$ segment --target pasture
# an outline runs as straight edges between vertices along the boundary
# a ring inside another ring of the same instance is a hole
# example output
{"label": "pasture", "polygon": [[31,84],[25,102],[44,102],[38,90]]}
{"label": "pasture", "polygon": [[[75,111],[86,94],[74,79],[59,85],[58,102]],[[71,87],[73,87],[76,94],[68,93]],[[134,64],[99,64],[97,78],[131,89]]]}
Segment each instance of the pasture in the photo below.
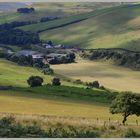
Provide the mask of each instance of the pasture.
{"label": "pasture", "polygon": [[[37,10],[33,13],[25,14],[20,14],[16,12],[16,6],[17,8],[22,7],[28,7],[29,5],[25,3],[20,6],[13,3],[7,3],[7,9],[8,7],[8,4],[13,4],[12,9],[8,10],[10,9],[5,10],[5,12],[1,12],[0,15],[0,24],[8,22],[17,21],[37,21],[41,19],[43,17],[51,17],[49,16],[56,17],[63,17],[77,14],[89,12],[94,10],[98,8],[109,7],[116,5],[119,5],[116,3],[103,4],[99,3],[64,3],[46,3],[40,2],[42,3],[36,2],[38,3],[32,3],[30,6],[34,7]],[[4,8],[2,7],[6,5],[4,4],[3,6],[2,4],[0,8]],[[12,7],[9,7],[10,8]]]}
{"label": "pasture", "polygon": [[[27,66],[27,67],[17,65],[17,64],[10,61],[4,60],[5,59],[0,59],[0,85],[9,86],[23,87],[27,87],[28,86],[27,81],[27,79],[31,76],[36,75],[41,76],[44,80],[44,84],[48,84],[51,83],[52,80],[55,75],[51,76],[53,75],[43,75],[45,74],[41,73],[41,70],[30,67]],[[83,85],[75,84],[70,82],[66,82],[68,81],[67,78],[64,77],[63,79],[61,76],[61,82],[63,85],[79,87],[83,87]]]}
{"label": "pasture", "polygon": [[[45,31],[41,33],[40,32],[41,39],[45,41],[47,40],[51,40],[57,43],[59,43],[77,47],[88,48],[123,48],[136,51],[140,51],[139,43],[140,37],[140,32],[139,28],[140,22],[140,5],[138,4],[136,5],[128,5],[117,7],[110,8],[110,11],[104,11],[96,16],[91,16],[86,20],[76,23],[50,30]],[[96,11],[92,13],[96,15]]]}
{"label": "pasture", "polygon": [[52,67],[56,73],[58,73],[61,75],[69,77],[75,79],[79,79],[85,82],[93,81],[98,80],[99,82],[100,83],[107,88],[120,91],[130,91],[140,93],[140,72],[138,71],[134,71],[130,69],[117,66],[113,65],[111,62],[93,61],[78,59],[77,59],[76,63],[66,64],[56,65],[52,65]]}
{"label": "pasture", "polygon": [[44,78],[44,80],[46,83],[51,81],[51,77],[49,76],[44,76],[41,72],[36,69],[29,67],[25,67],[19,66],[16,64],[12,62],[4,60],[5,59],[0,59],[0,85],[5,85],[18,86],[16,87],[20,86],[24,87],[27,86],[27,82],[26,82],[29,77],[29,76],[34,75],[38,75]]}
{"label": "pasture", "polygon": [[[33,88],[29,88],[26,82],[27,78],[31,75],[38,75],[44,77],[45,84],[50,83],[53,76],[44,75],[39,71],[33,68],[29,67],[23,67],[9,61],[0,59],[0,85],[10,85],[15,86],[11,89],[7,90],[0,90],[0,103],[1,107],[0,112],[3,113],[12,113],[16,114],[16,113],[28,115],[35,115],[33,114],[41,115],[69,117],[82,117],[95,120],[98,118],[102,121],[104,120],[108,120],[109,118],[113,121],[120,120],[122,119],[121,115],[111,115],[109,112],[109,104],[112,100],[112,96],[116,96],[116,93],[105,91],[98,89],[85,89],[82,85],[78,85],[68,82],[62,81],[62,86],[55,87],[48,85],[44,85],[43,87]],[[140,118],[134,116],[130,116],[128,123],[135,123],[135,120]],[[67,64],[67,69],[71,65],[75,64]],[[73,69],[68,69],[71,71]],[[79,65],[77,62],[77,66]]]}
{"label": "pasture", "polygon": [[[99,119],[102,124],[103,122],[101,121],[108,121],[109,117],[112,121],[118,121],[121,123],[122,118],[121,115],[113,115],[109,113],[109,108],[107,104],[92,102],[76,99],[71,99],[64,97],[62,97],[58,95],[60,93],[57,93],[57,96],[50,95],[48,94],[47,96],[47,91],[46,89],[46,94],[38,93],[23,92],[19,92],[12,90],[14,91],[0,91],[0,103],[1,107],[0,112],[3,113],[7,113],[31,115],[42,115],[71,118],[69,117],[76,118],[84,118],[88,120],[95,120]],[[129,117],[128,118],[128,122],[129,124],[133,123],[134,124],[137,118],[140,122],[140,118],[139,118],[135,116],[131,116]]]}

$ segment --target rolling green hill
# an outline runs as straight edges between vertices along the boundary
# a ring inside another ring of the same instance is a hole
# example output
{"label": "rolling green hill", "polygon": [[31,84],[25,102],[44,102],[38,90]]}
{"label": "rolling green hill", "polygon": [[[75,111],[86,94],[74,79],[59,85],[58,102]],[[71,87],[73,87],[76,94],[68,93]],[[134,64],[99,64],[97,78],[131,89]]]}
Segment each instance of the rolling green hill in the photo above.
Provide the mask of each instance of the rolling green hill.
{"label": "rolling green hill", "polygon": [[[91,17],[86,20],[77,23],[51,30],[48,30],[41,33],[40,34],[42,40],[51,40],[57,43],[63,43],[68,45],[75,46],[83,48],[123,48],[131,50],[140,51],[140,46],[139,48],[140,40],[140,6],[138,3],[137,5],[133,5],[121,6],[116,8],[112,8],[111,11],[104,11],[104,13],[100,14],[100,13],[95,16]],[[93,12],[94,14],[97,12]]]}
{"label": "rolling green hill", "polygon": [[[116,5],[118,5],[118,3],[107,3],[109,4],[103,3],[104,4],[100,3],[41,3],[43,2],[39,3],[38,2],[36,3],[32,3],[34,4],[30,5],[36,9],[34,13],[24,14],[20,14],[16,12],[16,9],[20,7],[16,5],[19,3],[9,3],[3,5],[3,2],[0,6],[0,8],[6,9],[5,6],[7,6],[7,10],[8,11],[2,12],[0,14],[0,24],[8,22],[17,21],[37,21],[41,19],[43,17],[48,17],[52,16],[54,17],[58,16],[59,17],[63,17],[77,14],[82,13],[84,13],[92,11],[96,9],[106,7],[110,7]],[[22,7],[28,7],[28,5],[26,3],[21,6]],[[8,5],[10,5],[12,4],[12,9],[8,9],[9,8]]]}
{"label": "rolling green hill", "polygon": [[[82,87],[75,86],[71,83],[66,82],[62,81],[62,86],[57,86],[45,85],[41,87],[31,88],[27,86],[26,79],[31,75],[39,75],[43,77],[44,77],[45,83],[45,84],[50,82],[52,78],[52,76],[45,76],[36,70],[32,68],[28,67],[22,67],[15,64],[6,60],[0,60],[0,85],[10,85],[14,86],[14,87],[8,90],[0,90],[0,97],[1,113],[14,113],[35,115],[48,115],[48,116],[52,115],[56,117],[62,116],[69,117],[84,117],[87,119],[96,119],[97,117],[102,120],[106,120],[110,117],[114,122],[117,118],[117,120],[121,120],[123,118],[119,115],[111,115],[108,109],[110,101],[111,103],[112,97],[117,93],[113,93],[106,91],[95,89],[85,89]],[[133,116],[129,118],[128,122],[134,123],[136,119],[140,120],[139,119],[138,117]]]}
{"label": "rolling green hill", "polygon": [[[34,68],[30,67],[26,67],[17,65],[17,64],[10,61],[4,60],[5,59],[0,59],[0,85],[8,86],[11,85],[9,86],[22,87],[28,87],[27,80],[30,76],[35,75],[41,76],[44,80],[44,84],[52,83],[51,82],[51,81],[55,75],[54,76],[48,75],[43,75],[45,74],[41,73],[41,70],[38,70]],[[57,76],[61,78],[61,80],[62,84],[67,86],[82,87],[84,86],[82,85],[76,84],[70,83],[72,82],[67,82],[66,78],[64,77],[59,76],[59,75]]]}
{"label": "rolling green hill", "polygon": [[[25,26],[18,28],[27,31],[40,32],[40,36],[42,40],[46,41],[51,40],[57,43],[62,43],[71,46],[79,47],[84,48],[123,48],[135,51],[140,51],[139,42],[140,44],[140,30],[139,32],[140,26],[140,4],[129,4],[127,5],[123,5],[107,8],[100,9],[101,5],[99,6],[92,5],[93,9],[91,9],[95,11],[90,12],[84,11],[81,13],[75,15],[76,11],[72,16],[69,11],[69,14],[65,17],[52,21],[43,23],[39,23]],[[56,4],[43,4],[38,3],[34,6],[37,8],[37,11],[28,15],[22,14],[21,15],[12,13],[6,17],[0,18],[4,22],[7,20],[20,20],[29,19],[36,20],[46,14],[45,8],[49,8],[47,9],[50,13],[54,13],[54,11],[51,11],[51,7],[59,13],[60,5]],[[68,7],[69,10],[78,7],[78,5],[70,4],[65,4],[61,5],[64,13],[67,13],[65,8]],[[80,5],[79,8],[86,7],[85,5]],[[95,7],[99,7],[96,9]],[[86,6],[89,7],[89,5]],[[49,6],[50,5],[50,9]]]}

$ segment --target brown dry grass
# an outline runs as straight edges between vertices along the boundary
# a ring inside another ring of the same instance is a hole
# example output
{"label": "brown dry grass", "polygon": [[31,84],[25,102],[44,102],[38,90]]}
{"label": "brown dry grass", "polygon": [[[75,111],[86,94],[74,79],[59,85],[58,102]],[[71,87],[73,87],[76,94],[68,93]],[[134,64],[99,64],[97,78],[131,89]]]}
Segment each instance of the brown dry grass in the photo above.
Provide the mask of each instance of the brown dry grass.
{"label": "brown dry grass", "polygon": [[81,80],[86,82],[89,81],[93,81],[97,80],[104,86],[108,88],[117,90],[122,91],[129,91],[136,92],[140,93],[140,72],[138,71],[134,71],[130,69],[117,66],[113,65],[110,63],[95,61],[82,60],[78,59],[76,62],[76,63],[69,64],[53,65],[52,66],[52,67],[56,73],[75,79],[81,79]]}

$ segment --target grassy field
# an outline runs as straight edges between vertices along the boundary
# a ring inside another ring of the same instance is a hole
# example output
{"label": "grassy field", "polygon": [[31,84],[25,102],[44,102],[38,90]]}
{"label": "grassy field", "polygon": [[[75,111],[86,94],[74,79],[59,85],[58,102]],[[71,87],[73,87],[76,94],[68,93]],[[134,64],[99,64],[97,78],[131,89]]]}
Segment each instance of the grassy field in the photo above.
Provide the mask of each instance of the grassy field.
{"label": "grassy field", "polygon": [[[140,93],[140,75],[139,71],[133,71],[129,69],[115,66],[110,62],[103,62],[99,61],[97,62],[86,60],[82,60],[78,58],[75,63],[56,65],[51,65],[55,72],[55,75],[44,75],[40,70],[29,67],[20,66],[12,62],[0,58],[0,86],[12,86],[12,88],[7,90],[0,90],[0,114],[16,114],[35,117],[43,115],[52,118],[52,123],[56,119],[65,118],[73,122],[80,123],[83,119],[85,123],[92,123],[97,122],[97,117],[102,125],[110,119],[115,123],[122,120],[122,115],[113,115],[109,113],[109,106],[114,96],[119,93],[113,91],[130,91]],[[56,43],[64,43],[69,45],[73,45],[77,47],[88,48],[113,48],[119,47],[137,51],[140,51],[139,42],[140,44],[140,33],[139,29],[140,21],[140,4],[115,7],[105,9],[100,5],[87,5],[68,3],[70,4],[42,4],[38,3],[33,6],[37,9],[36,12],[28,15],[15,13],[4,13],[0,14],[0,24],[16,20],[22,21],[23,20],[36,20],[45,15],[55,15],[65,17],[63,18],[45,23],[39,23],[19,28],[27,31],[40,32],[41,39],[45,41],[50,40],[54,41]],[[97,89],[86,89],[85,86],[66,81],[65,78],[74,80],[79,79],[83,81],[93,81],[98,80],[101,84],[107,88],[112,89],[112,91]],[[44,83],[42,87],[30,88],[27,83],[27,79],[32,75],[37,75],[43,77]],[[62,85],[60,86],[52,86],[48,84],[56,75],[60,77]],[[132,125],[136,125],[136,120],[140,121],[140,118],[135,116],[130,116],[128,119],[128,124]],[[19,47],[13,46],[8,46],[17,51]],[[95,10],[100,7],[102,9]],[[65,119],[60,120],[65,122]],[[96,11],[91,12],[92,10]]]}
{"label": "grassy field", "polygon": [[61,26],[64,26],[68,24],[72,24],[78,21],[81,21],[91,17],[96,16],[102,14],[106,11],[109,11],[113,8],[109,8],[105,9],[98,10],[95,12],[88,12],[80,14],[76,14],[76,15],[69,16],[59,19],[47,22],[34,24],[30,25],[28,25],[20,27],[18,28],[26,31],[37,32],[41,32],[45,30],[48,30],[53,28],[57,28]]}
{"label": "grassy field", "polygon": [[97,80],[104,86],[111,89],[115,89],[121,91],[131,91],[140,93],[140,72],[131,70],[130,69],[112,65],[111,61],[110,63],[109,63],[98,61],[99,62],[95,61],[83,60],[79,59],[75,62],[77,63],[68,64],[54,65],[52,65],[52,67],[56,73],[58,73],[62,75],[70,77],[74,79],[80,79],[83,81],[93,81]]}
{"label": "grassy field", "polygon": [[[112,9],[110,12],[106,11],[102,12],[102,14],[96,14],[99,16],[92,16],[86,20],[77,23],[51,30],[42,32],[40,35],[42,40],[51,40],[57,43],[63,43],[72,46],[80,47],[85,48],[125,48],[131,50],[140,51],[139,43],[140,37],[140,32],[139,28],[140,22],[140,5],[138,4],[136,5],[131,5],[114,8],[110,8]],[[95,15],[96,11],[92,13]]]}
{"label": "grassy field", "polygon": [[[139,42],[140,44],[140,33],[139,29],[140,21],[140,4],[132,4],[117,6],[109,8],[103,8],[107,5],[97,3],[93,3],[90,5],[89,3],[85,4],[77,3],[60,3],[62,4],[54,3],[55,4],[49,3],[38,3],[33,6],[36,8],[36,12],[30,14],[6,13],[2,13],[0,16],[0,23],[2,23],[16,20],[20,21],[25,20],[38,20],[42,17],[47,15],[48,16],[52,16],[57,15],[63,18],[45,23],[39,23],[25,26],[18,28],[28,31],[37,32],[41,32],[40,35],[41,39],[45,41],[51,40],[56,43],[63,43],[67,45],[78,47],[87,48],[123,48],[136,51],[140,51]],[[114,6],[111,3],[110,6]]]}
{"label": "grassy field", "polygon": [[30,68],[32,67],[28,67],[16,66],[18,65],[9,61],[3,60],[0,59],[0,85],[5,85],[20,86],[25,86],[23,87],[27,86],[27,84],[26,80],[27,80],[29,76],[34,75],[38,75],[43,77],[45,81],[46,82],[50,82],[51,80],[51,76],[44,76],[41,72],[36,69]]}
{"label": "grassy field", "polygon": [[[28,67],[17,66],[17,65],[11,62],[4,60],[0,60],[0,85],[11,85],[16,87],[8,90],[0,90],[0,103],[1,107],[0,112],[3,113],[13,113],[26,114],[35,115],[33,114],[42,115],[64,116],[67,117],[84,117],[88,119],[97,119],[97,117],[102,120],[106,120],[110,118],[115,121],[116,120],[120,121],[123,118],[119,115],[111,115],[109,112],[109,104],[112,100],[112,96],[116,94],[117,93],[109,93],[111,92],[95,89],[91,89],[87,90],[81,86],[66,82],[62,81],[62,86],[55,87],[47,85],[42,86],[44,87],[33,88],[29,88],[26,82],[26,79],[31,75],[39,75],[43,77],[45,81],[45,84],[51,82],[52,76],[45,76],[35,69]],[[134,116],[130,117],[128,122],[130,123],[134,123],[136,119],[140,120],[139,119],[138,117]]]}
{"label": "grassy field", "polygon": [[[36,75],[41,76],[44,80],[44,84],[52,83],[51,82],[51,81],[55,75],[53,76],[48,75],[44,75],[41,71],[31,67],[28,67],[20,66],[12,62],[2,59],[0,59],[0,85],[4,85],[9,86],[9,85],[19,87],[26,87],[28,86],[27,81],[28,78],[32,75]],[[61,81],[63,85],[70,86],[83,87],[83,85],[76,84],[70,83],[72,82],[67,82],[67,78],[63,77]]]}
{"label": "grassy field", "polygon": [[[122,118],[121,115],[110,115],[108,105],[99,103],[86,101],[78,99],[71,99],[57,95],[61,92],[56,92],[57,96],[53,96],[54,92],[50,95],[48,94],[46,89],[46,94],[44,93],[32,93],[25,91],[27,92],[7,91],[0,91],[0,102],[1,107],[0,112],[5,113],[16,113],[28,115],[44,115],[60,117],[72,117],[76,118],[78,117],[82,118],[83,117],[87,119],[91,119],[95,120],[99,117],[100,121],[106,120],[106,122],[109,118],[113,121],[117,121],[117,120],[121,122]],[[128,123],[134,123],[136,119],[140,120],[140,118],[133,116],[132,116],[128,118]]]}
{"label": "grassy field", "polygon": [[[32,3],[34,4],[29,5],[33,7],[37,10],[33,13],[27,14],[20,14],[16,12],[16,4],[14,5],[15,9],[11,9],[11,11],[3,12],[0,13],[0,24],[7,22],[16,21],[37,21],[43,17],[50,16],[55,16],[61,17],[73,15],[81,13],[89,12],[94,10],[98,8],[108,7],[116,5],[118,5],[118,3],[111,3],[107,4],[97,3]],[[25,7],[24,5],[20,7]],[[29,6],[27,5],[26,5],[27,7]],[[19,8],[18,6],[17,8]]]}
{"label": "grassy field", "polygon": [[[19,21],[37,21],[41,19],[42,17],[51,16],[57,16],[61,17],[71,15],[73,13],[74,13],[76,12],[71,10],[71,13],[64,11],[62,7],[62,11],[59,7],[59,5],[55,4],[47,3],[49,4],[44,3],[40,4],[42,3],[35,3],[37,4],[33,4],[33,7],[37,10],[33,13],[27,14],[20,14],[16,12],[16,9],[9,12],[8,10],[8,12],[4,12],[0,13],[0,22],[1,24],[6,22]],[[62,4],[61,6],[65,7],[66,10],[66,7],[70,10],[68,5]]]}

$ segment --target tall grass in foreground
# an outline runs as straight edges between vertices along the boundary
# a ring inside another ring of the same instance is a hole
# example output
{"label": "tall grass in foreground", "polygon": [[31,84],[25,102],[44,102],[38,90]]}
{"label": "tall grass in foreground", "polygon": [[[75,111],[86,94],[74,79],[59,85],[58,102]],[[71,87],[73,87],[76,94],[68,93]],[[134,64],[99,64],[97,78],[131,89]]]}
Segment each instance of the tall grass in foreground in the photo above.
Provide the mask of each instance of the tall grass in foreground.
{"label": "tall grass in foreground", "polygon": [[107,126],[103,126],[85,125],[79,125],[69,124],[65,124],[61,122],[54,123],[49,122],[48,124],[42,123],[40,122],[42,121],[34,120],[18,120],[17,118],[6,116],[7,117],[2,117],[0,120],[0,137],[14,137],[19,138],[24,137],[37,137],[56,138],[61,138],[65,137],[72,138],[86,138],[105,137],[140,137],[140,133],[135,131],[134,129],[130,129],[130,128],[112,125]]}

